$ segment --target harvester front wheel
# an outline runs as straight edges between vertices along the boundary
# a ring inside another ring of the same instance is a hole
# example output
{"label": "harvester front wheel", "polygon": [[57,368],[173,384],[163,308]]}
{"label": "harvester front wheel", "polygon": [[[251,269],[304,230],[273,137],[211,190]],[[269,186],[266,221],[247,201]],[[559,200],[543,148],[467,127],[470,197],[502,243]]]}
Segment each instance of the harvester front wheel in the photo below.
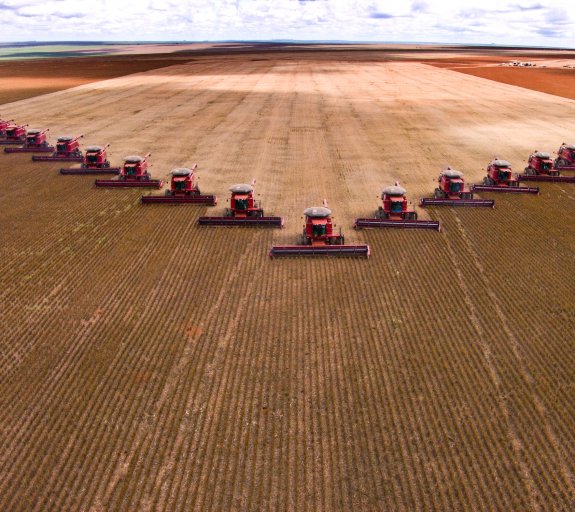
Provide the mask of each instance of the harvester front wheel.
{"label": "harvester front wheel", "polygon": [[436,188],[434,192],[434,197],[438,199],[441,199],[445,197],[445,196],[442,190],[438,188]]}

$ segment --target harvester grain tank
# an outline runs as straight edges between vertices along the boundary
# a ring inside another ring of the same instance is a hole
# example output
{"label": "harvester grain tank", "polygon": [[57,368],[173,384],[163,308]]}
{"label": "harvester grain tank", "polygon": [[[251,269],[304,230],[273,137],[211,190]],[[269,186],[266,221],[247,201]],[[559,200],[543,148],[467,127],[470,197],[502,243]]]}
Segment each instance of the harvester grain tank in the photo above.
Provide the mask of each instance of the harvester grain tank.
{"label": "harvester grain tank", "polygon": [[441,172],[438,178],[438,186],[435,190],[433,198],[422,198],[420,201],[420,206],[453,206],[490,207],[494,207],[494,200],[479,199],[473,198],[473,192],[465,189],[464,175],[459,171],[449,168]]}
{"label": "harvester grain tank", "polygon": [[55,151],[50,155],[33,155],[31,160],[36,161],[50,162],[57,161],[63,161],[82,162],[84,157],[79,145],[79,141],[84,135],[80,135],[78,136],[62,136],[57,139]]}
{"label": "harvester grain tank", "polygon": [[20,147],[8,147],[4,148],[4,153],[32,153],[53,152],[55,148],[48,143],[46,133],[50,130],[48,129],[41,130],[37,129],[28,130],[24,144]]}
{"label": "harvester grain tank", "polygon": [[178,168],[171,171],[170,188],[165,191],[165,195],[147,195],[141,197],[141,202],[145,204],[204,204],[214,206],[218,203],[216,195],[202,195],[199,188],[195,174],[197,164],[193,164],[192,168]]}
{"label": "harvester grain tank", "polygon": [[27,136],[27,124],[8,124],[5,129],[4,136],[0,141],[0,145],[20,145],[25,144]]}
{"label": "harvester grain tank", "polygon": [[539,194],[539,187],[520,187],[519,180],[512,170],[511,165],[508,161],[496,158],[487,167],[487,174],[484,178],[482,184],[473,186],[471,191],[486,192],[523,193]]}
{"label": "harvester grain tank", "polygon": [[375,212],[374,218],[360,218],[356,219],[354,227],[359,228],[370,228],[374,227],[410,229],[427,229],[440,230],[439,222],[435,221],[421,220],[417,220],[417,213],[412,209],[410,209],[406,194],[406,190],[397,183],[393,186],[389,186],[383,189],[381,196],[382,204]]}
{"label": "harvester grain tank", "polygon": [[96,175],[119,174],[120,170],[120,167],[112,167],[107,154],[107,150],[110,146],[110,144],[106,144],[105,146],[88,146],[85,151],[82,162],[80,167],[64,168],[60,169],[60,173],[64,175]]}
{"label": "harvester grain tank", "polygon": [[226,208],[224,216],[220,217],[214,216],[205,216],[198,219],[199,225],[210,226],[240,226],[283,227],[283,217],[266,217],[259,201],[254,198],[254,190],[255,180],[250,184],[236,184],[229,188],[231,193],[230,204],[230,208]]}
{"label": "harvester grain tank", "polygon": [[148,171],[148,158],[152,155],[149,153],[143,157],[135,155],[126,157],[117,179],[107,179],[95,180],[96,187],[127,188],[143,187],[150,188],[161,188],[163,184],[163,180],[156,180],[152,179]]}
{"label": "harvester grain tank", "polygon": [[331,210],[327,207],[327,203],[324,200],[324,206],[319,207],[311,207],[304,210],[305,222],[299,245],[293,245],[275,246],[270,249],[270,257],[283,256],[312,255],[321,255],[367,257],[371,254],[369,246],[364,244],[346,245],[341,229],[337,232],[333,223]]}
{"label": "harvester grain tank", "polygon": [[519,175],[519,181],[550,182],[571,183],[575,183],[575,176],[561,176],[558,169],[556,169],[549,153],[538,151],[534,151],[529,157],[527,166],[526,166],[523,174]]}
{"label": "harvester grain tank", "polygon": [[560,147],[557,152],[557,157],[554,161],[554,165],[556,169],[561,170],[575,170],[575,144],[570,144],[563,143]]}

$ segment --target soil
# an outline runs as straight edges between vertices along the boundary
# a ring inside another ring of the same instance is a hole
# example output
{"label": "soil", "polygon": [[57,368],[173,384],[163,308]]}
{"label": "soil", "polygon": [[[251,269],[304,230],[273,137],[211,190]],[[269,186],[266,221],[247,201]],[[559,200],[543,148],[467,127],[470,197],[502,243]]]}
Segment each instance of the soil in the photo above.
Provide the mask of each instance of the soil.
{"label": "soil", "polygon": [[[519,173],[533,149],[552,151],[572,136],[575,107],[571,100],[427,64],[428,51],[418,61],[406,50],[266,51],[234,52],[206,50],[203,56],[180,55],[176,64],[104,80],[104,62],[94,76],[71,65],[67,79],[101,80],[3,105],[1,115],[49,129],[52,136],[83,133],[82,147],[110,142],[112,164],[121,163],[123,156],[151,152],[152,176],[167,179],[172,168],[198,164],[201,191],[219,196],[217,207],[141,205],[143,190],[95,189],[92,176],[60,176],[60,164],[33,163],[28,155],[0,155],[0,325],[0,510],[573,510],[575,462],[575,372],[573,258],[575,252],[574,185],[541,183],[541,195],[484,194],[497,202],[492,208],[418,208],[418,198],[432,195],[440,169],[448,165],[463,171],[468,185],[481,181],[493,156],[508,159]],[[271,245],[296,243],[305,207],[321,204],[325,197],[349,243],[369,243],[371,258],[268,258]],[[354,230],[354,218],[374,215],[382,188],[398,180],[421,217],[440,220],[443,231]],[[199,215],[223,215],[230,185],[254,180],[265,213],[285,217],[285,229],[198,227]]]}

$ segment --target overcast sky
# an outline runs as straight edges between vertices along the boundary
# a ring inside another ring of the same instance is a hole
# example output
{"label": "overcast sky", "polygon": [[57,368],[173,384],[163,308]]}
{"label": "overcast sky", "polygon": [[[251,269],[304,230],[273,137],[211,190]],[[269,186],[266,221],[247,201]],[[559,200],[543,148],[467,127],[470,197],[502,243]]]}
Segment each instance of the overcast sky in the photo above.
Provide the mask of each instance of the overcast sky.
{"label": "overcast sky", "polygon": [[514,1],[510,0],[398,0],[392,1],[346,0],[23,0],[0,0],[0,40],[4,42],[19,41],[91,40],[122,41],[155,40],[258,40],[281,39],[312,40],[400,41],[535,45],[575,47],[575,5],[573,0]]}

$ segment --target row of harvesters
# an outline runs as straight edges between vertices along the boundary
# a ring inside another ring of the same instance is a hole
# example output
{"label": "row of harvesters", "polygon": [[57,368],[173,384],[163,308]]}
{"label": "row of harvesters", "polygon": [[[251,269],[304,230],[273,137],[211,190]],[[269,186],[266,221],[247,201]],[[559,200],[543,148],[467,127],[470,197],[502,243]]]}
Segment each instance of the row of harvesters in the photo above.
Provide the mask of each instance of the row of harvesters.
{"label": "row of harvesters", "polygon": [[[9,121],[0,121],[0,144],[12,145],[21,147],[5,147],[5,153],[27,152],[52,153],[48,155],[33,155],[33,161],[64,161],[79,162],[81,166],[59,170],[64,175],[117,174],[115,179],[95,179],[95,187],[132,187],[161,188],[164,181],[151,178],[148,161],[151,152],[144,156],[127,156],[122,167],[112,167],[106,153],[110,145],[87,147],[85,153],[80,150],[79,141],[84,135],[59,137],[55,147],[49,145],[46,134],[49,130],[27,130],[25,125],[14,125]],[[489,164],[482,184],[466,188],[463,173],[449,167],[440,173],[434,197],[420,199],[420,206],[469,206],[494,207],[494,200],[474,198],[474,192],[488,192],[539,193],[539,187],[521,187],[520,181],[529,180],[575,182],[575,176],[559,176],[559,169],[575,170],[575,146],[563,144],[554,163],[548,154],[536,151],[530,156],[524,175],[513,174],[510,162],[497,158]],[[346,245],[341,229],[337,231],[329,208],[325,199],[323,205],[304,209],[305,224],[297,245],[273,246],[269,256],[310,255],[337,255],[370,256],[369,246],[364,244]],[[200,226],[249,226],[284,227],[283,217],[265,216],[260,203],[254,196],[255,179],[251,184],[237,184],[230,187],[230,207],[226,208],[223,216],[204,216],[197,219]],[[382,204],[375,212],[373,218],[357,218],[355,228],[391,228],[440,230],[439,221],[418,220],[416,211],[409,205],[405,189],[397,184],[383,189],[381,196]],[[196,164],[188,168],[177,168],[171,171],[170,188],[162,195],[146,195],[141,197],[142,204],[200,204],[216,206],[217,196],[202,194],[197,183]]]}

